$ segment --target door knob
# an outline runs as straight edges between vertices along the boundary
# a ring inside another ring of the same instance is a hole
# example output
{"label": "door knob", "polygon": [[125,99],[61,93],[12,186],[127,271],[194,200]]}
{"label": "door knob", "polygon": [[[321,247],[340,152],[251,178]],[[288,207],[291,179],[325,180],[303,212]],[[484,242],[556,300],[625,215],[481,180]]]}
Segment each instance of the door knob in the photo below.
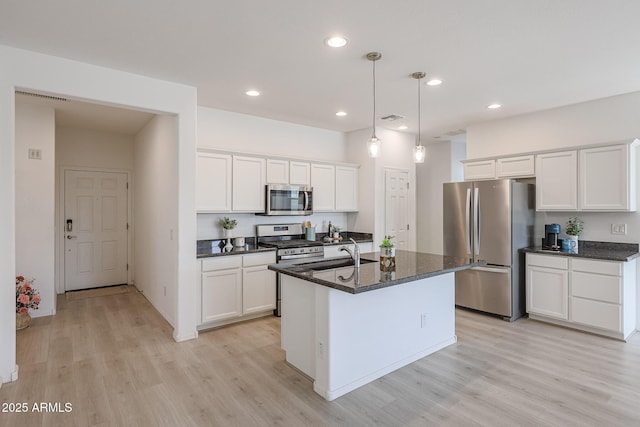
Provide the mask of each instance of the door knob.
{"label": "door knob", "polygon": [[67,235],[66,238],[70,240],[71,239],[73,239],[77,237],[78,236]]}

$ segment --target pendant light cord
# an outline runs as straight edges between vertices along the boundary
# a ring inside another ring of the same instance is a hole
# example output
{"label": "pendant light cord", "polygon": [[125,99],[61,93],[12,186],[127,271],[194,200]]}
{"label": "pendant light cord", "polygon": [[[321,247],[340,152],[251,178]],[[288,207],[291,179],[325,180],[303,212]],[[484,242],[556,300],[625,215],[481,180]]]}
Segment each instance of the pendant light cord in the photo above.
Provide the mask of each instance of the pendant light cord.
{"label": "pendant light cord", "polygon": [[373,137],[376,137],[375,125],[376,103],[376,68],[375,64],[376,62],[377,61],[373,60],[373,111],[372,119],[373,131]]}
{"label": "pendant light cord", "polygon": [[415,145],[419,146],[420,145],[421,133],[421,105],[420,88],[421,78],[417,79],[418,83],[418,137],[417,144]]}

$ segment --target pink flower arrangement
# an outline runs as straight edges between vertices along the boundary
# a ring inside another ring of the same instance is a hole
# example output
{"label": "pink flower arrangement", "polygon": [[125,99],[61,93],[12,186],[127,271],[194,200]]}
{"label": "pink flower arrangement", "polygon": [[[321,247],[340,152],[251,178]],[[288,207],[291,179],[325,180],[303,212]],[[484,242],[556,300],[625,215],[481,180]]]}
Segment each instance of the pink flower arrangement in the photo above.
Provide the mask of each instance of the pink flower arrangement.
{"label": "pink flower arrangement", "polygon": [[16,276],[16,313],[28,313],[29,309],[37,310],[41,299],[37,290],[31,286],[35,279],[26,280],[23,276]]}

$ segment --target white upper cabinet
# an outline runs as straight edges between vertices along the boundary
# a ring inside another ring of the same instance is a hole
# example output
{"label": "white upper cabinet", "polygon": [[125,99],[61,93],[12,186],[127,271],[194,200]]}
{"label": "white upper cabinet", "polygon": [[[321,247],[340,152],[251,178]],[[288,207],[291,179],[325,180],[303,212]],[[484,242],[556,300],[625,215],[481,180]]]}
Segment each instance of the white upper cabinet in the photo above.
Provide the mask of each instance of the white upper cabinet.
{"label": "white upper cabinet", "polygon": [[354,167],[342,166],[335,166],[335,210],[341,212],[354,211],[358,211],[358,169]]}
{"label": "white upper cabinet", "polygon": [[335,165],[319,164],[311,164],[311,184],[313,188],[313,210],[318,212],[323,211],[335,211]]}
{"label": "white upper cabinet", "polygon": [[310,163],[306,162],[290,161],[290,168],[289,183],[293,185],[310,185],[311,181],[311,167]]}
{"label": "white upper cabinet", "polygon": [[289,178],[290,168],[289,161],[285,160],[273,159],[267,159],[266,162],[267,173],[266,177],[267,184],[289,184]]}
{"label": "white upper cabinet", "polygon": [[229,212],[232,208],[231,202],[232,184],[232,155],[203,152],[197,152],[197,158],[196,171],[197,175],[196,184],[196,200],[198,212]]}
{"label": "white upper cabinet", "polygon": [[233,156],[233,180],[232,203],[233,211],[238,212],[264,212],[265,206],[265,202],[266,162],[264,158],[239,156]]}
{"label": "white upper cabinet", "polygon": [[464,179],[468,181],[472,180],[495,179],[496,175],[496,160],[492,159],[491,160],[487,160],[468,162],[464,163]]}
{"label": "white upper cabinet", "polygon": [[523,156],[502,158],[496,159],[496,178],[527,177],[531,177],[535,176],[535,162],[534,155]]}
{"label": "white upper cabinet", "polygon": [[605,211],[636,211],[637,188],[636,181],[636,160],[637,154],[636,143],[585,149],[579,151],[580,210]]}
{"label": "white upper cabinet", "polygon": [[567,151],[565,152],[560,152],[540,154],[536,156],[536,210],[574,211],[578,209],[577,151]]}

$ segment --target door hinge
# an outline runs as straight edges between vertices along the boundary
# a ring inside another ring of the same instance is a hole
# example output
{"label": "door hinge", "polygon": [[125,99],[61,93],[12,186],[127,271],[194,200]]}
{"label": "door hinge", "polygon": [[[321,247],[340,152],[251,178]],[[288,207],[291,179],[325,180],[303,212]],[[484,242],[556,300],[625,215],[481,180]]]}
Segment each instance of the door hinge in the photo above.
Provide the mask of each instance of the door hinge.
{"label": "door hinge", "polygon": [[127,223],[126,226],[126,230],[129,230],[129,223]]}
{"label": "door hinge", "polygon": [[126,187],[127,191],[129,188],[129,184],[130,183],[126,182]]}
{"label": "door hinge", "polygon": [[410,188],[410,184],[408,181],[406,184],[406,188],[409,189]]}
{"label": "door hinge", "polygon": [[410,230],[410,228],[409,224],[407,224],[406,229],[409,230]]}
{"label": "door hinge", "polygon": [[127,262],[126,267],[127,272],[129,269],[129,265]]}

